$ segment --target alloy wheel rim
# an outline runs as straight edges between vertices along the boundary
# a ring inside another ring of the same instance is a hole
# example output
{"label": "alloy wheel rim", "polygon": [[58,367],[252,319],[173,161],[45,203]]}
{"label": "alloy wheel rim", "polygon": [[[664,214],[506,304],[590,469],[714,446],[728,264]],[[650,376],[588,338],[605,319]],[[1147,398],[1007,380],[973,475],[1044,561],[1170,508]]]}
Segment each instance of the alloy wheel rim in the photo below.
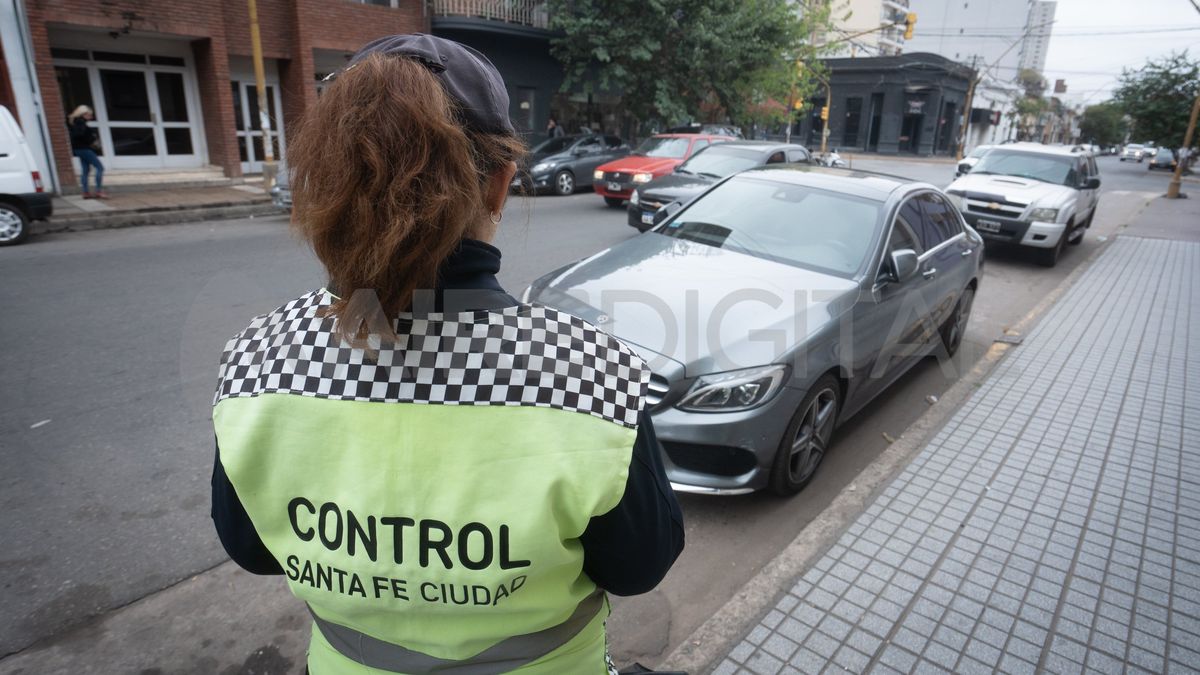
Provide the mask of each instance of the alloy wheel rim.
{"label": "alloy wheel rim", "polygon": [[973,300],[973,292],[967,291],[964,295],[959,304],[959,310],[955,319],[951,334],[951,347],[955,349],[961,341],[965,332],[965,327],[968,322]]}
{"label": "alloy wheel rim", "polygon": [[16,238],[20,234],[22,227],[21,220],[17,214],[9,210],[0,210],[0,241],[8,241]]}
{"label": "alloy wheel rim", "polygon": [[833,426],[837,405],[837,395],[831,388],[825,388],[814,397],[805,410],[799,428],[791,446],[789,460],[789,474],[794,483],[802,483],[812,476],[824,455],[833,430]]}
{"label": "alloy wheel rim", "polygon": [[561,192],[565,193],[569,193],[573,191],[573,180],[569,174],[563,173],[558,177],[558,184]]}

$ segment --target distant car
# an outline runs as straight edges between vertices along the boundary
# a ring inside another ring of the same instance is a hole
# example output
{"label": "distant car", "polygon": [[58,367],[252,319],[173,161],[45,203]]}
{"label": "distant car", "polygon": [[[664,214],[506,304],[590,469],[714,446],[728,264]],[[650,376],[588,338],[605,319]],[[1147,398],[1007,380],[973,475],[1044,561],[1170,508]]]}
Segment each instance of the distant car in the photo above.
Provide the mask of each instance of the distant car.
{"label": "distant car", "polygon": [[588,184],[588,179],[599,165],[629,154],[630,147],[616,135],[582,134],[548,139],[533,147],[523,162],[512,182],[512,187],[535,193],[551,191],[560,196],[570,195]]}
{"label": "distant car", "polygon": [[712,144],[737,140],[732,137],[706,134],[657,134],[643,141],[631,155],[602,165],[593,172],[593,185],[595,192],[603,197],[606,204],[612,207],[620,207],[632,194],[634,189],[664,175],[671,173],[674,168],[700,150]]}
{"label": "distant car", "polygon": [[740,139],[745,137],[740,128],[728,125],[691,123],[693,124],[675,127],[668,129],[663,133],[696,133],[734,137]]}
{"label": "distant car", "polygon": [[956,174],[956,178],[970,171],[971,167],[975,165],[983,155],[996,146],[992,145],[981,145],[975,147],[968,155],[964,156],[957,166]]}
{"label": "distant car", "polygon": [[982,158],[969,173],[955,180],[946,190],[966,219],[985,239],[1034,248],[1040,265],[1055,266],[1066,244],[1082,242],[1085,230],[1090,227],[1096,211],[1100,181],[1094,155],[1068,148],[1029,143],[1020,143],[994,149]]}
{"label": "distant car", "polygon": [[804,146],[764,141],[733,141],[714,145],[695,153],[692,157],[675,168],[674,172],[656,179],[633,191],[628,206],[628,225],[644,232],[653,226],[655,213],[665,205],[674,202],[685,203],[726,176],[757,166],[780,163],[811,163],[811,156]]}
{"label": "distant car", "polygon": [[1159,148],[1151,160],[1148,165],[1148,170],[1160,169],[1175,170],[1177,163],[1174,152],[1168,148]]}
{"label": "distant car", "polygon": [[666,217],[654,229],[536,279],[523,298],[576,315],[602,327],[637,351],[651,368],[645,401],[661,446],[667,475],[675,491],[731,496],[766,488],[780,495],[792,495],[810,484],[831,446],[836,429],[929,354],[952,355],[961,346],[983,270],[983,242],[936,187],[895,176],[795,164],[778,164],[749,169],[729,177]]}
{"label": "distant car", "polygon": [[1124,149],[1123,153],[1121,154],[1120,161],[1123,162],[1128,160],[1135,161],[1142,163],[1145,157],[1146,148],[1139,144],[1127,144]]}
{"label": "distant car", "polygon": [[1158,152],[1159,148],[1153,144],[1145,144],[1143,147],[1143,159],[1150,159],[1156,156]]}
{"label": "distant car", "polygon": [[30,221],[48,219],[52,214],[51,194],[46,192],[32,152],[19,125],[7,108],[0,106],[0,246],[18,245],[28,236]]}
{"label": "distant car", "polygon": [[289,173],[285,164],[280,163],[278,166],[274,185],[270,190],[270,195],[275,206],[290,211],[292,207],[292,194],[290,188]]}

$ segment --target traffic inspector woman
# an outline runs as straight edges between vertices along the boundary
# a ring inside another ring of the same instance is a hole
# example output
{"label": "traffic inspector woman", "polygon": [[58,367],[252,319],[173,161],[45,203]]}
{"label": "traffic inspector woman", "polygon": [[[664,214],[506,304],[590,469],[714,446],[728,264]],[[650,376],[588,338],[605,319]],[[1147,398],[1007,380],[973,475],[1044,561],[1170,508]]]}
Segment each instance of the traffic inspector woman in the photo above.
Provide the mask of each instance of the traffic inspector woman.
{"label": "traffic inspector woman", "polygon": [[571,314],[519,303],[497,284],[501,252],[491,245],[523,146],[509,120],[506,87],[490,60],[468,46],[414,33],[379,39],[365,46],[330,83],[289,144],[295,225],[327,270],[329,284],[254,320],[224,348],[213,415],[218,449],[213,476],[213,520],[230,558],[252,573],[286,575],[291,592],[306,602],[315,622],[307,661],[311,673],[449,672],[603,673],[611,669],[606,643],[607,592],[624,595],[648,592],[663,578],[685,545],[681,514],[666,477],[644,399],[650,373],[635,351]]}

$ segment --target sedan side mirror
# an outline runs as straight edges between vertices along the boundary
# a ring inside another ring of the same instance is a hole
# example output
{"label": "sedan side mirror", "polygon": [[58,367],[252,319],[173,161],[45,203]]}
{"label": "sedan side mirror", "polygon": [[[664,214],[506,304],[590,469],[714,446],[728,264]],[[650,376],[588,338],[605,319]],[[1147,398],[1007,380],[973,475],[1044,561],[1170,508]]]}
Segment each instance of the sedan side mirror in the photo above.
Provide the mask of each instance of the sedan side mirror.
{"label": "sedan side mirror", "polygon": [[917,253],[911,249],[899,249],[891,253],[890,263],[893,280],[899,283],[903,283],[916,274],[919,263]]}
{"label": "sedan side mirror", "polygon": [[678,201],[673,201],[661,207],[653,216],[653,224],[656,226],[675,214],[682,208],[682,203]]}
{"label": "sedan side mirror", "polygon": [[1099,189],[1101,182],[1098,177],[1092,177],[1087,180],[1085,185],[1085,189],[1094,190]]}

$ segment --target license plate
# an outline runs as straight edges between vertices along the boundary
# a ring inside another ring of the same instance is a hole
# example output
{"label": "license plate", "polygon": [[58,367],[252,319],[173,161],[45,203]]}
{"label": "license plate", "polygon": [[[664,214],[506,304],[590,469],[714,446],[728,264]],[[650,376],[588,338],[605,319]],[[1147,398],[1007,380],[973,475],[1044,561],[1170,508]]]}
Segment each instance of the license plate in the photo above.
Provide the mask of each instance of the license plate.
{"label": "license plate", "polygon": [[979,231],[993,233],[999,233],[1002,226],[1000,222],[980,219],[976,221],[975,226]]}
{"label": "license plate", "polygon": [[652,212],[644,212],[641,216],[641,222],[644,224],[650,225],[654,224],[654,218],[655,214]]}
{"label": "license plate", "polygon": [[618,183],[614,182],[607,182],[607,190],[615,192],[619,192],[622,190],[622,186]]}

